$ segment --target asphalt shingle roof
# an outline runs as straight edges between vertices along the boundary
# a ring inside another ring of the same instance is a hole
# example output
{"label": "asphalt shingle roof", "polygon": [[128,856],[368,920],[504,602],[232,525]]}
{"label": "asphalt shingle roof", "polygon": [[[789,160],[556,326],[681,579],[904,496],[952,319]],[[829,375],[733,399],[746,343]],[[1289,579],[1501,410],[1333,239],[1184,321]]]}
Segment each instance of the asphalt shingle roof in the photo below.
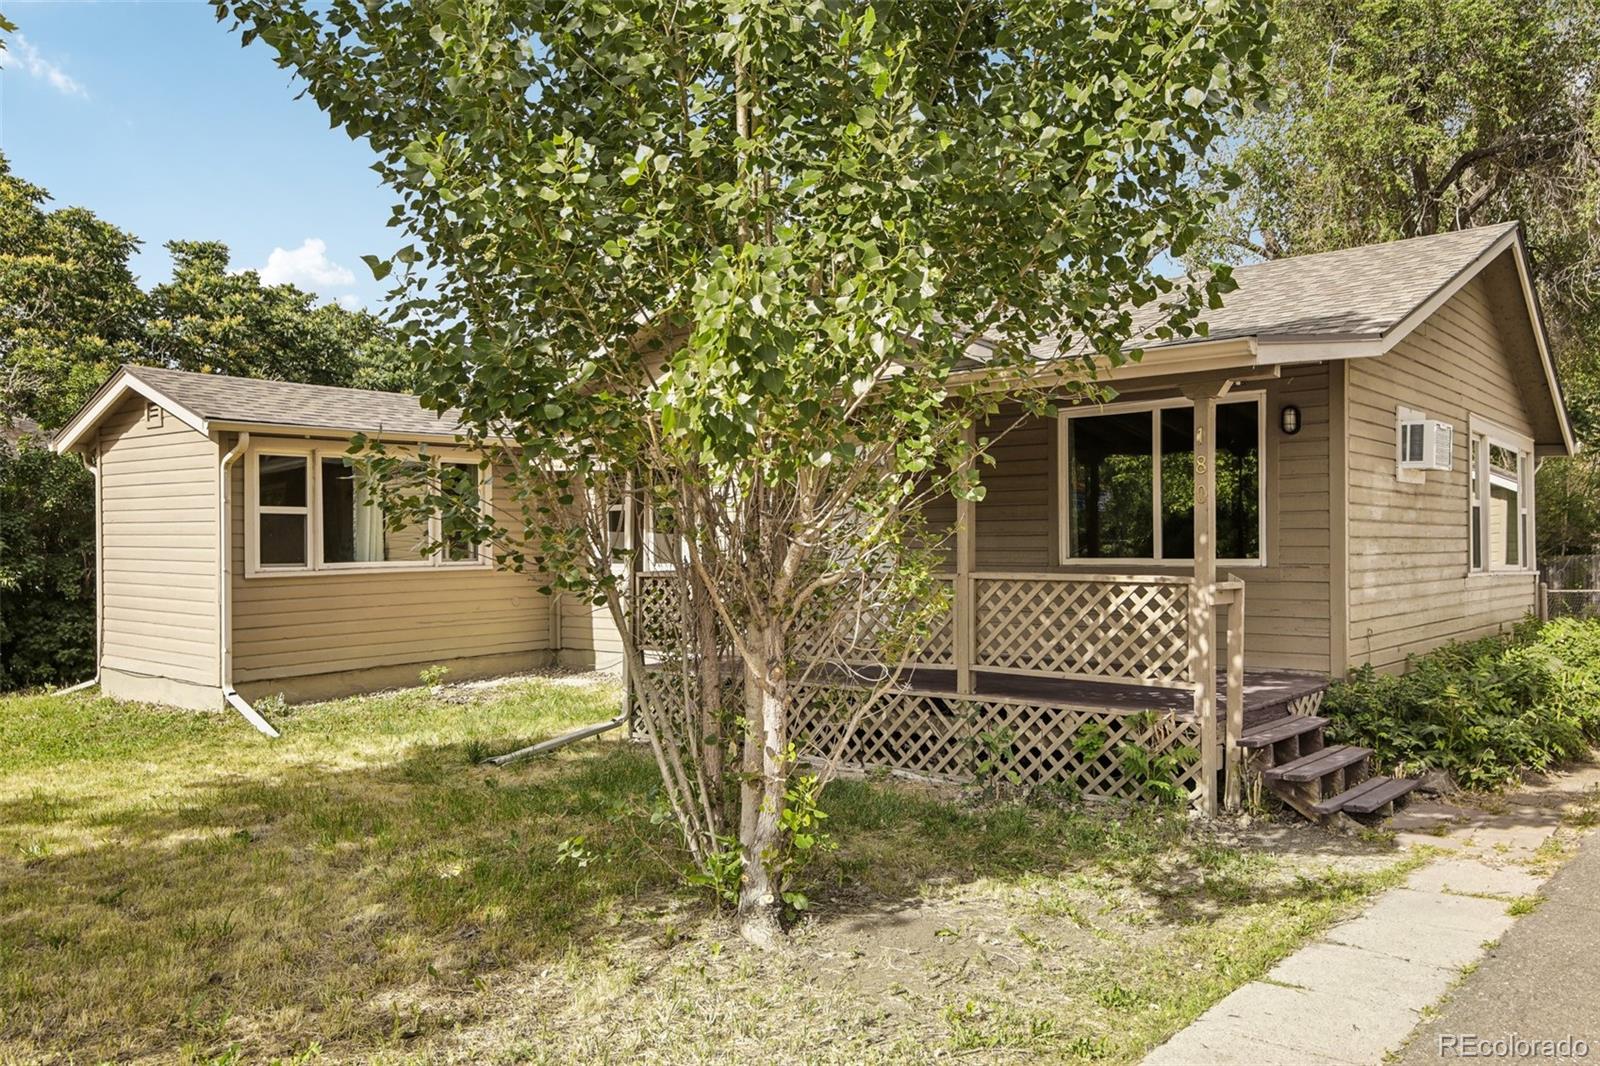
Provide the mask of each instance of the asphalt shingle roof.
{"label": "asphalt shingle roof", "polygon": [[[1479,259],[1517,225],[1507,223],[1236,267],[1237,288],[1223,297],[1223,307],[1203,314],[1212,340],[1254,337],[1262,340],[1361,339],[1382,337]],[[130,365],[124,369],[208,422],[287,426],[396,435],[453,435],[461,431],[458,412],[451,410],[440,416],[424,409],[413,395],[232,377]],[[1080,347],[1064,336],[1036,346],[1032,355],[1041,362],[1060,358]],[[1159,309],[1146,306],[1136,314],[1136,336],[1159,317]],[[1140,346],[1153,351],[1187,342],[1144,339]],[[973,344],[973,366],[984,362],[984,339]]]}
{"label": "asphalt shingle roof", "polygon": [[415,395],[265,380],[129,365],[123,370],[208,422],[300,427],[393,435],[453,435],[461,431],[459,413],[453,409],[441,416],[423,408]]}
{"label": "asphalt shingle roof", "polygon": [[[1268,338],[1288,340],[1324,338],[1361,339],[1382,337],[1473,263],[1517,225],[1512,222],[1234,267],[1238,288],[1222,297],[1222,308],[1201,315],[1209,327],[1208,339]],[[1068,338],[1057,338],[1035,349],[1034,357],[1044,361],[1074,352]],[[1136,329],[1148,328],[1158,313],[1148,306],[1135,315]],[[1165,342],[1151,339],[1139,346],[1151,350],[1187,343],[1182,339]]]}

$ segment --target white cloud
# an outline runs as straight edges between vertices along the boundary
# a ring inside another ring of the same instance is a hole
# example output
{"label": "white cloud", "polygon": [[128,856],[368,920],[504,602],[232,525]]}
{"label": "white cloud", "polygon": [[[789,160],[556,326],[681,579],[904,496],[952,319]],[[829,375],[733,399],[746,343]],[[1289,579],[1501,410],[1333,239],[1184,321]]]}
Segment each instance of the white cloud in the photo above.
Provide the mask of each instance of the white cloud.
{"label": "white cloud", "polygon": [[84,86],[47,58],[21,32],[13,35],[0,52],[0,68],[19,72],[46,82],[54,89],[66,95],[87,99],[89,95]]}
{"label": "white cloud", "polygon": [[268,257],[266,264],[259,272],[262,283],[269,285],[290,284],[325,295],[330,295],[326,290],[346,287],[354,284],[355,276],[350,270],[332,261],[326,255],[326,242],[318,238],[306,238],[300,246],[292,250],[275,247]]}
{"label": "white cloud", "polygon": [[345,293],[338,296],[337,302],[340,306],[349,311],[355,311],[360,310],[363,306],[360,297],[353,293]]}

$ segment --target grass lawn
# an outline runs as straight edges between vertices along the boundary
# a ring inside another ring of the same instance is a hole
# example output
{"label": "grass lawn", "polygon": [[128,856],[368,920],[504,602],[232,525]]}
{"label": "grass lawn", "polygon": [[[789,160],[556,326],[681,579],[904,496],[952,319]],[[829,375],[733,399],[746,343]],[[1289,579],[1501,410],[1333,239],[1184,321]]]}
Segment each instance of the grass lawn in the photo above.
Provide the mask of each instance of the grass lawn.
{"label": "grass lawn", "polygon": [[747,950],[701,892],[685,885],[671,827],[653,819],[655,770],[645,751],[612,734],[500,770],[475,765],[480,757],[612,715],[617,691],[583,679],[528,679],[493,687],[451,686],[301,707],[276,716],[284,738],[270,743],[233,715],[199,715],[66,695],[0,698],[0,1060],[379,1061],[919,1061],[935,1054],[1128,1062],[1396,876],[1407,860],[1380,836],[1360,840],[1264,823],[1196,829],[1182,811],[1036,803],[975,808],[950,795],[883,782],[839,782],[823,797],[839,847],[808,872],[814,909],[786,949],[768,956]]}

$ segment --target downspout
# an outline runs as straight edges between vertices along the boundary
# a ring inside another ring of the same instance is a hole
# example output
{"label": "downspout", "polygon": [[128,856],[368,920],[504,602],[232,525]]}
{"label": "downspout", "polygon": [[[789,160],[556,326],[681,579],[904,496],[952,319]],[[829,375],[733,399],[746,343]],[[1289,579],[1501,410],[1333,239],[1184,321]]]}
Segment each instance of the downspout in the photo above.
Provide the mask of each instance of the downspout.
{"label": "downspout", "polygon": [[94,452],[82,451],[79,456],[93,477],[94,489],[95,557],[94,565],[95,605],[94,674],[91,679],[57,690],[62,694],[84,691],[100,684],[103,644],[103,527],[100,455],[97,447]]}
{"label": "downspout", "polygon": [[232,621],[230,472],[232,466],[248,447],[250,432],[241,432],[233,448],[221,457],[219,465],[219,648],[220,684],[225,701],[240,713],[257,730],[270,738],[278,738],[281,734],[255,710],[234,688],[232,677]]}

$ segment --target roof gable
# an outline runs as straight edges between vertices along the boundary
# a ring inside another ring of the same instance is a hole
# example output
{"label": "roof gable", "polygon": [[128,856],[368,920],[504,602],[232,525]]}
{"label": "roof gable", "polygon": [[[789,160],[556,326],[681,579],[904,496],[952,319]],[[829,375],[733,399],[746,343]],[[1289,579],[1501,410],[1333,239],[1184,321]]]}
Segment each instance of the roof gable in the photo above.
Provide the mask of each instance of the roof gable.
{"label": "roof gable", "polygon": [[58,452],[72,451],[125,396],[136,393],[158,404],[198,432],[208,434],[214,429],[270,429],[347,434],[363,433],[415,440],[454,439],[464,430],[454,409],[440,416],[424,408],[414,395],[245,378],[130,365],[120,368],[73,419],[58,433],[54,446]]}

